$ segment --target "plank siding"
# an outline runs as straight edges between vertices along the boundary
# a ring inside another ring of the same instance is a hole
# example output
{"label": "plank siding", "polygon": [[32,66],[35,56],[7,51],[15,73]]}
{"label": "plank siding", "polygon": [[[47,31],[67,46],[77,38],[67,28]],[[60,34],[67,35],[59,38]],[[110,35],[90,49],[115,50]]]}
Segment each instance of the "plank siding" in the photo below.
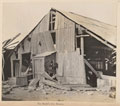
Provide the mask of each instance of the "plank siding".
{"label": "plank siding", "polygon": [[49,30],[49,12],[41,21],[35,29],[34,29],[32,33],[33,37],[35,33],[36,34],[40,32],[44,32]]}
{"label": "plank siding", "polygon": [[[41,37],[42,35],[41,39],[40,36],[37,35],[40,33],[41,31],[41,33],[49,30],[49,13],[48,13],[35,28],[28,36],[28,37],[25,38],[19,45],[16,49],[16,51],[18,54],[18,58],[20,61],[20,71],[22,68],[22,57],[21,57],[23,53],[31,52],[31,56],[35,55],[39,53],[41,53],[47,51],[47,49],[44,36],[42,33]],[[11,57],[11,76],[13,76],[13,60],[16,59],[15,53],[13,53]],[[40,50],[38,42],[40,40],[42,41],[42,46]],[[50,40],[48,45],[53,45],[52,44],[52,43],[50,44],[51,41]],[[48,50],[53,50],[53,47],[52,47]],[[28,38],[29,36],[30,40],[29,42]],[[48,46],[49,49],[50,46]],[[46,40],[48,40],[47,38]]]}
{"label": "plank siding", "polygon": [[47,31],[43,33],[44,35],[45,42],[47,47],[47,51],[54,51],[55,50],[53,40],[49,31]]}
{"label": "plank siding", "polygon": [[56,30],[56,48],[58,52],[71,52],[75,51],[75,23],[74,23],[59,13],[57,11],[56,15],[57,13],[56,18],[55,28]]}
{"label": "plank siding", "polygon": [[55,51],[54,46],[50,32],[46,31],[48,32],[40,33],[39,32],[36,36],[37,40],[35,43],[37,44],[34,45],[34,49],[36,49],[35,52],[36,50],[36,54],[38,54],[43,53],[49,51],[54,51],[54,49]]}
{"label": "plank siding", "polygon": [[27,37],[24,42],[24,52],[30,52],[31,50],[31,42],[30,40],[29,42]]}
{"label": "plank siding", "polygon": [[86,84],[86,78],[85,69],[83,57],[82,55],[78,55],[80,54],[76,52],[73,52],[69,53],[58,53],[57,56],[57,62],[59,62],[58,66],[58,70],[57,71],[58,76],[62,77],[62,79],[64,79],[62,83],[67,84]]}
{"label": "plank siding", "polygon": [[16,59],[15,52],[11,55],[11,60],[10,58],[11,62],[11,77],[13,77],[13,60],[15,60]]}
{"label": "plank siding", "polygon": [[73,27],[69,27],[71,28],[64,29],[60,29],[55,32],[57,32],[56,35],[56,48],[58,52],[71,52],[75,51],[75,31]]}
{"label": "plank siding", "polygon": [[62,15],[60,13],[56,12],[56,16],[55,27],[56,31],[58,29],[68,28],[71,27],[75,27],[75,23],[70,20]]}

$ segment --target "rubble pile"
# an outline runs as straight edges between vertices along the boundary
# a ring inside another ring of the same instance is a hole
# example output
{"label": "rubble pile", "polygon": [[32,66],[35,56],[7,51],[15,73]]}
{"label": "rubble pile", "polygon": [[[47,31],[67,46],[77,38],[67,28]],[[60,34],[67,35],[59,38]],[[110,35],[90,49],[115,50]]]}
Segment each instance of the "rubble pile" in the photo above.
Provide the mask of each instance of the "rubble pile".
{"label": "rubble pile", "polygon": [[[44,79],[45,80],[37,79],[32,79],[29,84],[29,86],[24,86],[10,85],[8,81],[3,82],[2,85],[3,85],[2,87],[2,91],[3,95],[6,95],[5,98],[8,94],[9,96],[7,97],[10,97],[11,94],[15,96],[16,95],[16,97],[24,99],[22,98],[25,97],[21,95],[23,95],[25,95],[21,93],[19,92],[24,92],[26,97],[27,95],[31,95],[37,97],[37,96],[41,98],[43,97],[46,98],[50,97],[52,95],[68,97],[70,96],[72,97],[77,95],[78,96],[94,97],[95,95],[99,95],[106,96],[111,98],[115,98],[115,89],[114,87],[110,89],[110,91],[107,90],[107,93],[106,91],[107,87],[106,89],[102,89],[91,87],[87,85],[63,85],[56,81],[52,80]],[[17,93],[17,95],[15,94]],[[29,96],[28,97],[29,99]]]}
{"label": "rubble pile", "polygon": [[9,94],[12,90],[13,86],[12,88],[8,83],[8,81],[4,81],[3,83],[2,81],[2,93],[5,94]]}

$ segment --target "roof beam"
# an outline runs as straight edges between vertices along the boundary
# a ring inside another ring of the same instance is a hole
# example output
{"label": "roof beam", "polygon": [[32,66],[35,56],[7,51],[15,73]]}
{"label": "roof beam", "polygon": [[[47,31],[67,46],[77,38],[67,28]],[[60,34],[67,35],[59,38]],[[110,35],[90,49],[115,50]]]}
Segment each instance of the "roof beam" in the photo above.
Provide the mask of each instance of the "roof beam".
{"label": "roof beam", "polygon": [[111,45],[107,43],[108,42],[101,39],[94,34],[87,30],[86,32],[90,35],[92,36],[107,46],[113,49],[114,51],[115,49],[116,48]]}
{"label": "roof beam", "polygon": [[89,37],[91,35],[86,34],[88,35],[76,35],[76,37]]}

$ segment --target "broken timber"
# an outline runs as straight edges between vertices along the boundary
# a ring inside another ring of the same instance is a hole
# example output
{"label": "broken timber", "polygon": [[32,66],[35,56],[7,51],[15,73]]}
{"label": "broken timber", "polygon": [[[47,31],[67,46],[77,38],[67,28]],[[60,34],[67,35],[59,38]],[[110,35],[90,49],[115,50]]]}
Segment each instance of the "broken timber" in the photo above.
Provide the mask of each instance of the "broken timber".
{"label": "broken timber", "polygon": [[68,87],[66,87],[64,86],[56,83],[52,81],[46,80],[44,80],[43,83],[44,84],[58,89],[70,91],[72,89]]}

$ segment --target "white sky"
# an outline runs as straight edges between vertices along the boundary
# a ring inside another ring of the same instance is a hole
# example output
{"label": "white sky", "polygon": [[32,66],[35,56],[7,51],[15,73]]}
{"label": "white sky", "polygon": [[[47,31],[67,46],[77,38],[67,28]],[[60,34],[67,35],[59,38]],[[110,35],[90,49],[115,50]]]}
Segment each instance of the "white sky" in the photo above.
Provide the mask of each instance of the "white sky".
{"label": "white sky", "polygon": [[[112,25],[116,25],[116,17],[117,11],[116,13],[117,8],[115,3],[109,1],[105,2],[104,3],[99,1],[99,2],[92,1],[86,2],[86,0],[83,2],[77,2],[79,1],[74,2],[74,0],[73,0],[70,2],[50,2],[44,1],[46,2],[36,2],[32,3],[28,2],[15,3],[4,3],[3,5],[3,9],[2,30],[3,40],[10,38],[18,34],[19,32],[23,36],[27,35],[35,26],[42,18],[44,15],[48,13],[51,7],[62,10],[66,11],[70,11],[78,14],[92,18]],[[104,0],[100,0],[102,1]]]}

